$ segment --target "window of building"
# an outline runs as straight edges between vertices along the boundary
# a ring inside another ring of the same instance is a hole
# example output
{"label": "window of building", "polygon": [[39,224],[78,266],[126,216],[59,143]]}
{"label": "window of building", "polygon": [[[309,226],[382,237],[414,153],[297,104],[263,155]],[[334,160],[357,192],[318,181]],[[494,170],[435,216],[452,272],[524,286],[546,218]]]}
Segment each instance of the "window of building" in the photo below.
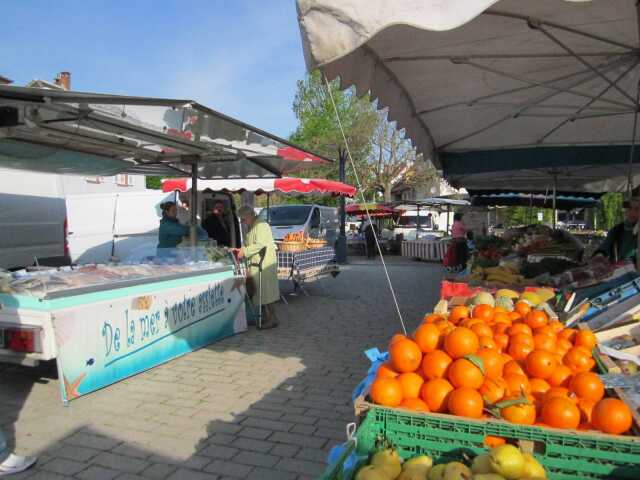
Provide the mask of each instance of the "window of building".
{"label": "window of building", "polygon": [[120,175],[116,175],[116,184],[120,186],[129,186],[133,185],[133,180],[129,175],[125,174],[118,174]]}

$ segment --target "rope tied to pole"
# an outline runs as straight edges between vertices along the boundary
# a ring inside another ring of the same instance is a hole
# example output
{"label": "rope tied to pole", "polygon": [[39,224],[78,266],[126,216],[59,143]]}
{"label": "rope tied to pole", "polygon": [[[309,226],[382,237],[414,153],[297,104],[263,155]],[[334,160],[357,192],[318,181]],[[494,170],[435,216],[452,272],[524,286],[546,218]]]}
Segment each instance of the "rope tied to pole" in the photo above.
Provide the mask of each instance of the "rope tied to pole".
{"label": "rope tied to pole", "polygon": [[373,227],[373,223],[361,183],[349,146],[335,101],[327,77],[323,74],[326,87],[336,118],[342,138],[344,142],[346,153],[352,167],[358,190],[362,200],[367,219],[371,225],[376,247],[379,254],[388,285],[391,293],[397,314],[404,334],[406,335],[407,331],[394,288],[384,258],[376,231]]}

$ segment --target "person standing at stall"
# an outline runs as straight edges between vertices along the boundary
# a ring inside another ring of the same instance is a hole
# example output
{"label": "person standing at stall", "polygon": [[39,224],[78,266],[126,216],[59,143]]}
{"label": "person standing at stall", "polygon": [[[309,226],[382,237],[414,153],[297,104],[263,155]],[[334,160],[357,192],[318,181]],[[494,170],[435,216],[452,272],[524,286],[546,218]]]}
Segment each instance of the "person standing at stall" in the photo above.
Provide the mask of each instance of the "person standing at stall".
{"label": "person standing at stall", "polygon": [[216,201],[210,215],[202,222],[202,227],[207,231],[209,238],[216,240],[218,246],[222,246],[227,247],[231,246],[231,237],[228,224],[225,217],[225,207],[223,201]]}
{"label": "person standing at stall", "polygon": [[634,261],[637,259],[638,240],[638,235],[640,215],[640,197],[635,197],[625,203],[625,214],[623,222],[614,226],[607,234],[606,238],[595,252],[594,257],[599,258],[605,257],[611,262],[615,262],[627,260]]}
{"label": "person standing at stall", "polygon": [[168,256],[171,250],[176,248],[182,241],[185,237],[190,235],[190,228],[180,223],[177,218],[177,206],[175,202],[166,202],[160,205],[162,212],[162,219],[160,220],[159,235],[159,242],[157,248],[157,255],[160,257]]}
{"label": "person standing at stall", "polygon": [[245,257],[248,261],[249,269],[247,281],[247,292],[252,299],[254,305],[259,304],[264,313],[261,328],[266,329],[278,326],[277,316],[274,305],[280,298],[280,294],[277,273],[277,260],[276,247],[269,224],[257,217],[253,208],[245,205],[239,209],[238,214],[241,220],[248,228],[243,247],[237,251],[239,258]]}
{"label": "person standing at stall", "polygon": [[364,219],[360,229],[361,232],[364,233],[365,239],[365,249],[367,258],[371,259],[375,258],[376,254],[375,227],[370,220],[368,218]]}

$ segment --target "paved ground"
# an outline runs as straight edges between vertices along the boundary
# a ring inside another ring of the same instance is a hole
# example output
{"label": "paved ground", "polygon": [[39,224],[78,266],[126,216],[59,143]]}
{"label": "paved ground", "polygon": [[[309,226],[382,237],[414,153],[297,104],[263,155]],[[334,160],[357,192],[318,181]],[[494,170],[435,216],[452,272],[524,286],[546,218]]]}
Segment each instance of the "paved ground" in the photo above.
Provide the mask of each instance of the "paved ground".
{"label": "paved ground", "polygon": [[[29,369],[0,366],[0,426],[20,453],[41,455],[36,468],[11,479],[141,480],[145,479],[208,480],[223,478],[275,479],[279,480],[313,478],[323,471],[328,448],[345,439],[344,426],[354,419],[350,393],[366,372],[367,362],[361,352],[371,346],[383,347],[392,333],[400,330],[380,265],[361,260],[354,263],[336,279],[328,279],[310,289],[311,297],[294,297],[288,306],[280,306],[281,327],[260,333],[254,329],[215,344],[113,386],[72,402],[67,409],[60,404],[57,379],[39,376]],[[440,266],[394,260],[390,270],[408,326],[414,328],[427,308],[435,303],[440,277]]]}

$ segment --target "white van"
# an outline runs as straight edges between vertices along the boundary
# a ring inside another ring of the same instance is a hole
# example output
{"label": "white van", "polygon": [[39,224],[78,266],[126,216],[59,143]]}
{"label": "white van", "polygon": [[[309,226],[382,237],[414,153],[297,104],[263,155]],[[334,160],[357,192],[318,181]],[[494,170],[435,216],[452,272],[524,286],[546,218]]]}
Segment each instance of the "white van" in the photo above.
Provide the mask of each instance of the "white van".
{"label": "white van", "polygon": [[402,214],[398,217],[394,230],[394,237],[402,233],[404,240],[414,240],[420,238],[442,236],[446,228],[446,213],[440,213],[435,210],[421,208],[420,210],[416,209],[411,209],[403,210]]}
{"label": "white van", "polygon": [[57,266],[72,263],[108,262],[113,257],[124,258],[141,243],[150,242],[156,245],[161,203],[174,198],[175,194],[150,190],[116,193],[95,193],[76,195],[65,195],[62,179],[55,175],[1,169],[0,175],[0,268],[14,269],[37,264]]}
{"label": "white van", "polygon": [[336,208],[317,205],[302,204],[294,205],[288,205],[270,206],[268,209],[264,207],[260,213],[259,217],[271,225],[274,240],[280,241],[289,233],[303,232],[307,235],[316,238],[323,238],[327,240],[327,244],[331,246],[335,244],[339,231],[339,218]]}

